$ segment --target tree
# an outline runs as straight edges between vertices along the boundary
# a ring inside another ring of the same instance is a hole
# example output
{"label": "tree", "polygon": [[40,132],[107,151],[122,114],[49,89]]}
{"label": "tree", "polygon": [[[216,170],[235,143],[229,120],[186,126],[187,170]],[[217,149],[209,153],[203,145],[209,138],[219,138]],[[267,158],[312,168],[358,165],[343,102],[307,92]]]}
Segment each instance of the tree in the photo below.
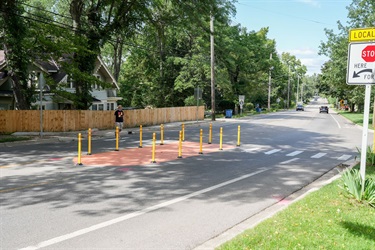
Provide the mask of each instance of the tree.
{"label": "tree", "polygon": [[319,78],[319,92],[337,99],[343,99],[348,100],[352,112],[353,111],[356,104],[359,108],[363,103],[363,87],[354,85],[346,85],[346,75],[348,51],[348,39],[349,29],[353,28],[372,27],[375,20],[375,16],[372,14],[375,10],[375,4],[373,1],[365,0],[354,0],[347,8],[348,10],[348,26],[344,26],[340,21],[337,22],[339,31],[337,35],[331,29],[325,29],[327,41],[321,43],[319,53],[328,57],[329,59],[323,66],[321,75]]}
{"label": "tree", "polygon": [[29,33],[28,24],[23,16],[24,14],[24,9],[21,4],[25,1],[9,0],[4,0],[0,8],[1,12],[1,24],[4,31],[2,38],[2,42],[4,49],[7,62],[7,74],[11,77],[13,86],[13,92],[16,100],[15,104],[16,108],[21,110],[30,109],[30,105],[33,100],[34,90],[34,85],[30,84],[30,80],[28,74],[28,66],[30,62],[30,55],[31,43]]}

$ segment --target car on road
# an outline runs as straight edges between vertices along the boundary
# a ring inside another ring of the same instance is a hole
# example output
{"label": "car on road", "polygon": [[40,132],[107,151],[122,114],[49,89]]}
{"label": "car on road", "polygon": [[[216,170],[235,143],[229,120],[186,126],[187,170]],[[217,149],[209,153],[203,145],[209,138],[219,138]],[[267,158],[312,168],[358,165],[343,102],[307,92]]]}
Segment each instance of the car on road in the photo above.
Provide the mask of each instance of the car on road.
{"label": "car on road", "polygon": [[327,113],[328,114],[329,113],[329,109],[328,106],[321,106],[319,109],[319,113]]}
{"label": "car on road", "polygon": [[304,111],[304,106],[301,104],[297,104],[296,109],[296,111]]}

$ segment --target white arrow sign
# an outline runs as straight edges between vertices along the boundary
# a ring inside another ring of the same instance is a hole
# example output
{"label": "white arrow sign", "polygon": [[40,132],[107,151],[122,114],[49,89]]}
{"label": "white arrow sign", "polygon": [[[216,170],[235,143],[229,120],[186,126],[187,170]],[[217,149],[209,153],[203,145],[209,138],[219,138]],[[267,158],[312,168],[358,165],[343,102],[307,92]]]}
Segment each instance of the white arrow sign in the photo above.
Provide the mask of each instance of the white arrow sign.
{"label": "white arrow sign", "polygon": [[352,84],[375,84],[375,62],[372,62],[371,57],[369,60],[368,56],[372,56],[370,52],[365,50],[367,49],[365,48],[375,46],[375,43],[349,43],[348,54],[347,77],[347,84],[351,85]]}

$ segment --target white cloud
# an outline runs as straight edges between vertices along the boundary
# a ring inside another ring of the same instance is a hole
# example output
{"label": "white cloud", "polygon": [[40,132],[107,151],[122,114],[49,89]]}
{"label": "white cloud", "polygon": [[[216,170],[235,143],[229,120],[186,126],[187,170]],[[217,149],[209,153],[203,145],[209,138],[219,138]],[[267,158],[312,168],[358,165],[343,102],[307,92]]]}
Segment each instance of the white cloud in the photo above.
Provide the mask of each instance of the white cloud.
{"label": "white cloud", "polygon": [[307,74],[309,75],[313,75],[314,73],[319,74],[322,66],[327,60],[326,56],[322,56],[318,55],[317,51],[313,49],[309,48],[302,48],[304,49],[299,49],[284,51],[289,53],[294,56],[301,61],[302,65],[305,65],[307,68]]}
{"label": "white cloud", "polygon": [[306,56],[315,55],[318,53],[315,50],[308,48],[304,49],[302,49],[288,50],[287,52],[293,55],[298,56],[296,55],[302,56]]}
{"label": "white cloud", "polygon": [[318,1],[314,0],[297,0],[297,2],[305,3],[306,4],[316,7],[321,7],[320,3]]}

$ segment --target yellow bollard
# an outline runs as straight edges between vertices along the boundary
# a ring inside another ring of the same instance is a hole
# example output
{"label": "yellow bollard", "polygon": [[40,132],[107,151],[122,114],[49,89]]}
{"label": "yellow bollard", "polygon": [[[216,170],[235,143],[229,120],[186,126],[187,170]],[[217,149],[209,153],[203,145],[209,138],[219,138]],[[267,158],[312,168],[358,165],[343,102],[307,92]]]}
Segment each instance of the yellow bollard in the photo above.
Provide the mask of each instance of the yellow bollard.
{"label": "yellow bollard", "polygon": [[116,137],[116,146],[115,151],[119,151],[119,129],[120,128],[116,127],[116,133],[115,131]]}
{"label": "yellow bollard", "polygon": [[199,154],[203,154],[202,146],[203,138],[203,129],[200,129],[200,149]]}
{"label": "yellow bollard", "polygon": [[222,146],[223,136],[223,129],[221,126],[220,131],[220,145],[219,150],[223,150]]}
{"label": "yellow bollard", "polygon": [[91,155],[91,141],[92,131],[90,127],[88,130],[88,151],[87,155]]}
{"label": "yellow bollard", "polygon": [[208,144],[211,144],[212,142],[212,123],[210,123],[209,130],[209,137]]}
{"label": "yellow bollard", "polygon": [[164,125],[162,124],[160,125],[161,133],[160,145],[163,145],[164,143],[163,144],[164,140]]}
{"label": "yellow bollard", "polygon": [[237,146],[240,146],[240,125],[238,125],[238,135]]}
{"label": "yellow bollard", "polygon": [[142,125],[140,125],[140,131],[139,129],[140,133],[139,131],[140,135],[140,136],[139,144],[140,142],[139,147],[140,148],[144,147],[142,145],[142,134],[143,132]]}
{"label": "yellow bollard", "polygon": [[186,140],[185,139],[185,126],[183,122],[182,124],[182,141]]}
{"label": "yellow bollard", "polygon": [[155,158],[156,142],[156,133],[153,133],[152,149],[152,158],[151,163],[156,163]]}
{"label": "yellow bollard", "polygon": [[178,158],[182,158],[182,131],[179,131],[179,136],[178,151]]}
{"label": "yellow bollard", "polygon": [[82,141],[81,133],[79,133],[78,136],[78,154],[77,165],[82,165],[81,159],[81,155]]}

